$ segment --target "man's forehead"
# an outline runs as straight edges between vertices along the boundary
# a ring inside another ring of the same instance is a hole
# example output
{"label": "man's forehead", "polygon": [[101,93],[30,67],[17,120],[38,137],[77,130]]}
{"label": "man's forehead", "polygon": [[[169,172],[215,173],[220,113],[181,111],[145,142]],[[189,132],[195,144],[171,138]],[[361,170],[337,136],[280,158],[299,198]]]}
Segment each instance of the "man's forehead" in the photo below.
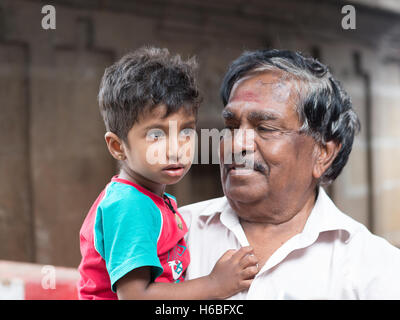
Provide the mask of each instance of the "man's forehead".
{"label": "man's forehead", "polygon": [[248,102],[262,102],[266,100],[271,100],[280,103],[288,103],[294,88],[293,82],[283,76],[279,76],[274,73],[268,73],[246,78],[238,81],[232,89],[231,95],[228,104],[239,101]]}
{"label": "man's forehead", "polygon": [[247,117],[251,119],[252,118],[260,120],[275,120],[283,117],[283,113],[278,110],[265,106],[265,108],[260,108],[260,103],[253,101],[238,101],[234,102],[231,102],[223,109],[222,114],[223,118],[228,119],[233,119],[238,117],[237,113],[243,111],[248,114]]}
{"label": "man's forehead", "polygon": [[273,123],[287,129],[295,129],[301,125],[298,115],[294,108],[288,105],[281,105],[277,107],[270,107],[264,104],[256,104],[252,102],[238,102],[228,105],[223,109],[222,114],[225,123],[231,122],[236,123],[243,121],[253,123],[267,122],[272,124]]}

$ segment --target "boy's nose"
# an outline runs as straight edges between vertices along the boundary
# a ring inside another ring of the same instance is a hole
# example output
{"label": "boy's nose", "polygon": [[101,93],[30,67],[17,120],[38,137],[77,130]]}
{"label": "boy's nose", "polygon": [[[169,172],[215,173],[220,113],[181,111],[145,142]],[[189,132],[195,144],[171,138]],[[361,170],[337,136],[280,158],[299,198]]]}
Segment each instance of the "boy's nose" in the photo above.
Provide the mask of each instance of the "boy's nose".
{"label": "boy's nose", "polygon": [[178,152],[179,148],[178,133],[178,126],[177,121],[173,120],[169,122],[169,132],[167,146],[167,152],[166,152],[168,160],[168,163],[177,163],[178,161]]}
{"label": "boy's nose", "polygon": [[178,161],[178,154],[179,144],[178,140],[172,137],[170,137],[168,141],[167,152],[168,163],[177,163]]}

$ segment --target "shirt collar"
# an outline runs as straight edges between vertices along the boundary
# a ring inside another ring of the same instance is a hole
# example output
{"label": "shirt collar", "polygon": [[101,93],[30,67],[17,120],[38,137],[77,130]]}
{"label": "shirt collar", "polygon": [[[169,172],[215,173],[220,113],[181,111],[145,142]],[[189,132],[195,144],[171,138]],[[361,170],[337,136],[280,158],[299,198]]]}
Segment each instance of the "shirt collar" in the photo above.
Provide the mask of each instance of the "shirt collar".
{"label": "shirt collar", "polygon": [[351,218],[346,215],[340,211],[326,193],[322,187],[319,187],[317,199],[304,228],[302,233],[309,234],[314,234],[318,236],[319,233],[329,231],[337,231],[337,230],[346,232],[344,240],[348,240],[351,237],[355,230],[355,226]]}
{"label": "shirt collar", "polygon": [[[344,231],[343,236],[344,236],[343,240],[347,242],[354,232],[354,225],[350,217],[341,212],[335,205],[322,187],[319,187],[317,199],[313,208],[301,233],[297,235],[303,244],[304,245],[315,242],[321,232],[334,231],[336,230]],[[238,217],[237,215],[231,207],[226,197],[223,197],[213,206],[213,210],[204,210],[200,215],[206,224],[213,219],[216,214],[220,214],[220,221],[229,229],[234,232],[242,246],[248,245],[248,243]]]}

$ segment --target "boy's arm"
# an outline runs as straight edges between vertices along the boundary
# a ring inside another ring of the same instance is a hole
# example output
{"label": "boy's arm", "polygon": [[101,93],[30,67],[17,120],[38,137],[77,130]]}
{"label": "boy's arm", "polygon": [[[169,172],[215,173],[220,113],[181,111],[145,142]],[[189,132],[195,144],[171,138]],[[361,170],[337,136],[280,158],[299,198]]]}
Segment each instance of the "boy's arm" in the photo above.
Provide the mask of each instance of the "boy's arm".
{"label": "boy's arm", "polygon": [[250,286],[252,279],[258,271],[257,264],[257,259],[253,256],[251,247],[244,247],[237,251],[233,250],[227,251],[218,261],[210,275],[178,283],[162,283],[150,282],[150,278],[151,272],[150,267],[142,267],[133,270],[116,282],[116,290],[119,299],[181,300],[186,299],[199,299],[203,300],[208,299],[224,299],[236,293],[246,289]]}
{"label": "boy's arm", "polygon": [[199,299],[215,299],[218,297],[212,297],[213,293],[209,290],[212,286],[208,276],[178,283],[157,283],[155,282],[149,283],[150,275],[150,267],[141,267],[130,272],[116,283],[118,299],[123,300],[131,299],[166,300]]}

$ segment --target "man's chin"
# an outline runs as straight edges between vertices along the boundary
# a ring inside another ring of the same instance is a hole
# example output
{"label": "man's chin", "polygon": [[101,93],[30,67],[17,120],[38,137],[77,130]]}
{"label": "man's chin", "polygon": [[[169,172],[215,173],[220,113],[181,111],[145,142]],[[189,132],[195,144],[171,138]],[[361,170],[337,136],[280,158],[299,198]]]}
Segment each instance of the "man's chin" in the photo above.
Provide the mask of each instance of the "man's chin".
{"label": "man's chin", "polygon": [[225,196],[234,202],[249,203],[259,200],[262,196],[262,195],[257,194],[256,190],[251,186],[249,185],[239,185],[235,186],[231,185],[227,186],[225,184],[224,192]]}

